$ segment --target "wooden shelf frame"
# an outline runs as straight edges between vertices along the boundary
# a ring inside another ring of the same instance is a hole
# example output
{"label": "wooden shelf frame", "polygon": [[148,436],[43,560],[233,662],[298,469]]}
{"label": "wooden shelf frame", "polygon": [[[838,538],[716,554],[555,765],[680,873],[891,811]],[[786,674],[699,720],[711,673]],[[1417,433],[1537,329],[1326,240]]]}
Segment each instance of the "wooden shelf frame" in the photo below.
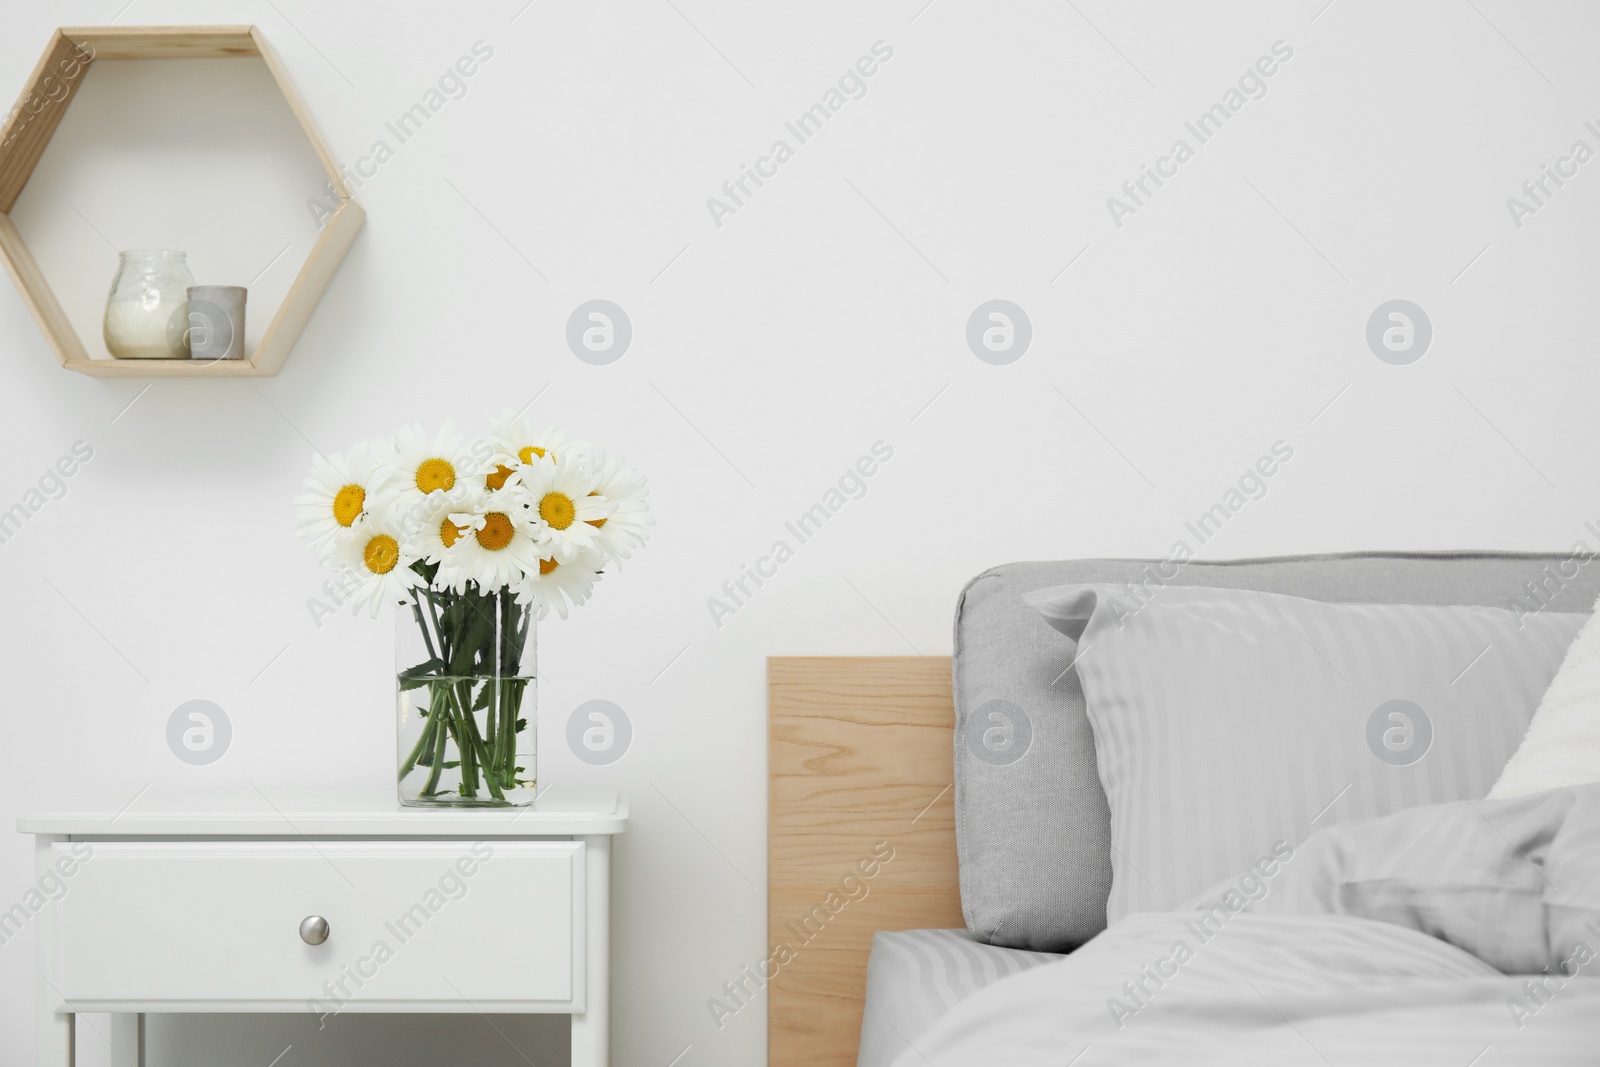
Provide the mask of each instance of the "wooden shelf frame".
{"label": "wooden shelf frame", "polygon": [[[334,160],[282,66],[255,25],[219,26],[77,27],[56,30],[7,121],[0,128],[0,258],[64,369],[101,377],[264,377],[277,373],[302,332],[365,221],[365,212],[351,195]],[[206,362],[183,359],[129,360],[92,358],[9,216],[94,61],[105,59],[245,58],[260,57],[290,108],[339,197],[339,207],[332,213],[253,355],[247,359]]]}

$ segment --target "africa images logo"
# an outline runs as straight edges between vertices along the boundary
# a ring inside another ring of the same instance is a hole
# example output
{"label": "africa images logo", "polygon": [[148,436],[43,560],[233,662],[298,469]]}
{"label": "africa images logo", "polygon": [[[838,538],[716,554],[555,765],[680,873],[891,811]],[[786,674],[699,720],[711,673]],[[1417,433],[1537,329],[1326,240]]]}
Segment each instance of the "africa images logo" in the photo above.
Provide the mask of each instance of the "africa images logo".
{"label": "africa images logo", "polygon": [[970,753],[982,762],[998,767],[1008,766],[1021,760],[1032,746],[1033,734],[1032,720],[1025,710],[1007,699],[993,699],[983,704],[967,717],[962,728],[962,734]]}

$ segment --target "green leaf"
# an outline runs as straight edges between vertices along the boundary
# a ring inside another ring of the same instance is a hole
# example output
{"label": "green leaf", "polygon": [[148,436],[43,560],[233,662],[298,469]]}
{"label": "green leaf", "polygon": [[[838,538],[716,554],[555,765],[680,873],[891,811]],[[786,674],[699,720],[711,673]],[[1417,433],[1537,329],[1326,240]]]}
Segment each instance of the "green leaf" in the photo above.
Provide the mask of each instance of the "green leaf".
{"label": "green leaf", "polygon": [[493,630],[493,619],[471,614],[466,618],[460,638],[455,648],[450,667],[450,673],[454,675],[467,675],[475,673],[474,665],[482,660],[482,647],[486,641],[492,638]]}
{"label": "green leaf", "polygon": [[398,675],[402,692],[419,688],[436,680],[437,676],[443,672],[445,665],[441,660],[435,658],[402,670]]}
{"label": "green leaf", "polygon": [[413,679],[425,675],[437,675],[442,672],[445,666],[444,662],[436,657],[424,662],[405,669],[398,673],[401,679]]}
{"label": "green leaf", "polygon": [[465,597],[458,596],[446,593],[440,595],[446,605],[440,616],[440,623],[441,629],[453,632],[460,627],[466,609],[464,605]]}

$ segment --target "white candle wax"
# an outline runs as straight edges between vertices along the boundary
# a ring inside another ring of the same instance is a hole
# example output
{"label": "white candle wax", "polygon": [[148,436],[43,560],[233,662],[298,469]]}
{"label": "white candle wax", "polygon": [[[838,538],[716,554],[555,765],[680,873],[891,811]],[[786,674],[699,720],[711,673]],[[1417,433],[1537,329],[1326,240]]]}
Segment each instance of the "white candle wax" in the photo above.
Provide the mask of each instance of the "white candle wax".
{"label": "white candle wax", "polygon": [[153,307],[146,307],[144,301],[114,301],[108,305],[104,325],[104,339],[109,352],[119,358],[184,358],[187,352],[174,352],[168,345],[168,322],[185,301],[155,301]]}

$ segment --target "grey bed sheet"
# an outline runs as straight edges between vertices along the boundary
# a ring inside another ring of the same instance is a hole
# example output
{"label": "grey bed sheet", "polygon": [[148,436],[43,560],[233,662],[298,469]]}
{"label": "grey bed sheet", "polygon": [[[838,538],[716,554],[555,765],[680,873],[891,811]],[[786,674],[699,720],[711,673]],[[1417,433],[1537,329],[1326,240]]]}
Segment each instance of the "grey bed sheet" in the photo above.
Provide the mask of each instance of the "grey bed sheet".
{"label": "grey bed sheet", "polygon": [[1286,1065],[1595,1065],[1600,1055],[1600,782],[1506,800],[1464,801],[1421,807],[1329,828],[1197,897],[1186,909],[1130,915],[1058,963],[1000,979],[959,1001],[924,1031],[893,1067],[1101,1067],[1139,1064]]}
{"label": "grey bed sheet", "polygon": [[866,995],[858,1067],[886,1067],[902,1054],[915,1049],[919,1037],[963,998],[1001,979],[1064,957],[1056,954],[1004,948],[978,942],[964,929],[922,929],[903,931],[877,931],[869,958]]}

